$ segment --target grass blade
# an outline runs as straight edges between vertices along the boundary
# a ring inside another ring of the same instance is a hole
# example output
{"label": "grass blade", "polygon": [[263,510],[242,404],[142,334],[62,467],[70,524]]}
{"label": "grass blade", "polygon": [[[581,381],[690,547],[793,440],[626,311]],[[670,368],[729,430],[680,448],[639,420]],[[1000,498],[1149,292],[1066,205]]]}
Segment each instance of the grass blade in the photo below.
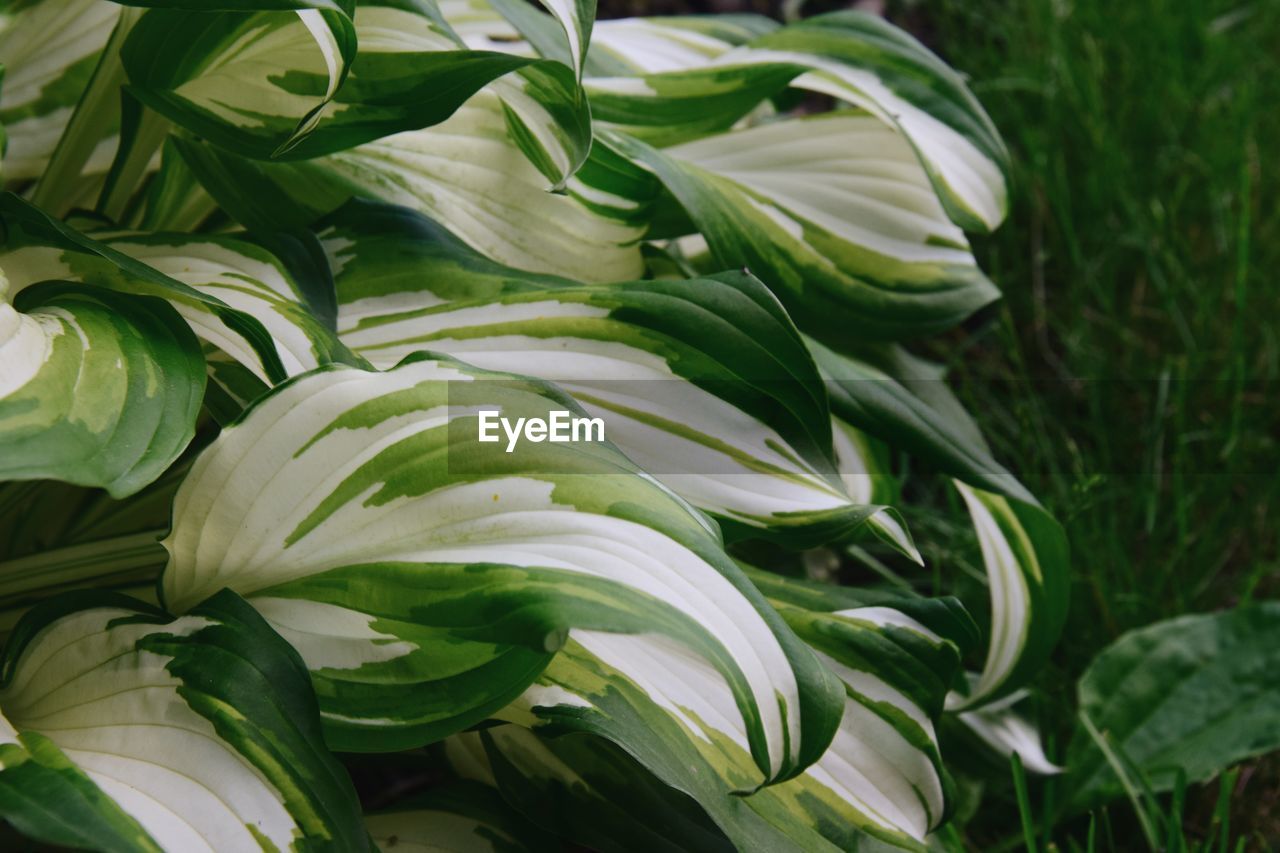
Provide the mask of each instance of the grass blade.
{"label": "grass blade", "polygon": [[1132,804],[1148,846],[1153,851],[1160,850],[1150,816],[1142,800],[1141,795],[1124,764],[1104,734],[1098,731],[1087,713],[1082,710],[1079,717],[1087,732],[1094,741],[1124,788],[1126,795]]}
{"label": "grass blade", "polygon": [[1038,846],[1036,839],[1035,822],[1031,809],[1024,768],[1018,754],[1014,752],[1010,757],[1013,779],[1023,834],[1027,850],[1031,853],[1036,853]]}

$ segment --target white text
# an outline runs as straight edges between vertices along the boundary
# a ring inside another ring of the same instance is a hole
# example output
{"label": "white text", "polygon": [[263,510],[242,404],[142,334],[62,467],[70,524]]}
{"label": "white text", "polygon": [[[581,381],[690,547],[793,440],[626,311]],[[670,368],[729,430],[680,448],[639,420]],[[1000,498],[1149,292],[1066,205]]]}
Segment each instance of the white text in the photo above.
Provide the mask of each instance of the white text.
{"label": "white text", "polygon": [[549,419],[539,418],[517,418],[514,423],[494,410],[481,410],[478,414],[478,441],[488,443],[502,441],[498,431],[500,427],[507,440],[506,453],[512,453],[521,438],[536,443],[547,441],[558,443],[585,441],[590,442],[604,442],[604,423],[602,419],[576,416],[566,410],[554,410],[549,413]]}

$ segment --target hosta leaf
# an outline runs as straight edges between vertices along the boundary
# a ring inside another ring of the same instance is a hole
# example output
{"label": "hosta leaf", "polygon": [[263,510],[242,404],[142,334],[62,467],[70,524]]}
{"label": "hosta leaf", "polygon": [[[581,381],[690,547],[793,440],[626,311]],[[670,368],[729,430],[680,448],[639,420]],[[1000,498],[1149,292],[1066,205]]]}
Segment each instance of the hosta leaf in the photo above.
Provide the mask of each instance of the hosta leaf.
{"label": "hosta leaf", "polygon": [[613,41],[602,28],[599,44],[618,47],[628,59],[602,68],[597,78],[587,79],[598,119],[618,124],[655,143],[668,144],[698,132],[719,131],[788,84],[832,95],[866,110],[902,134],[903,145],[917,157],[947,216],[964,229],[988,232],[1002,220],[1007,207],[1008,157],[996,130],[958,75],[906,34],[875,16],[846,12],[814,17],[779,29],[765,30],[746,43],[722,33],[673,36],[671,28],[646,20],[613,22],[622,37]]}
{"label": "hosta leaf", "polygon": [[[554,739],[584,732],[615,742],[661,781],[693,798],[739,849],[782,850],[799,848],[820,849],[823,839],[796,814],[800,835],[776,826],[749,807],[776,785],[746,797],[739,794],[757,789],[762,779],[747,750],[740,720],[733,712],[733,701],[726,685],[715,673],[653,635],[613,636],[578,630],[531,689],[500,717]],[[506,753],[522,772],[535,771],[529,756],[519,762],[519,734],[496,727],[491,733],[499,753]],[[551,766],[534,775],[562,779],[573,769]]]}
{"label": "hosta leaf", "polygon": [[265,157],[292,148],[317,127],[326,106],[341,87],[356,56],[356,30],[350,16],[355,3],[313,2],[219,3],[140,3],[153,7],[137,22],[122,48],[120,57],[130,81],[130,92],[143,103],[178,124],[247,153]]}
{"label": "hosta leaf", "polygon": [[980,676],[966,699],[957,701],[957,707],[972,706],[1008,692],[1039,671],[1060,634],[1067,604],[1066,545],[1060,527],[1037,505],[1023,504],[1000,495],[976,489],[958,480],[954,482],[963,497],[976,531],[988,579],[991,604],[988,653]]}
{"label": "hosta leaf", "polygon": [[0,245],[0,264],[15,293],[28,285],[48,280],[76,281],[142,295],[156,296],[169,301],[192,326],[203,331],[209,340],[225,350],[242,355],[244,361],[261,365],[261,371],[275,382],[286,375],[270,335],[256,318],[230,307],[216,297],[207,295],[80,233],[11,194],[0,195],[0,220],[4,224],[3,241]]}
{"label": "hosta leaf", "polygon": [[524,443],[513,453],[477,440],[477,408],[495,409],[505,417],[548,417],[549,410],[577,408],[545,385],[419,356],[384,374],[333,368],[290,381],[265,398],[199,456],[175,501],[173,532],[165,542],[172,558],[162,581],[166,604],[181,611],[224,585],[244,594],[299,650],[313,672],[331,744],[341,749],[389,750],[436,739],[482,719],[510,701],[538,675],[572,630],[659,632],[724,678],[763,778],[786,778],[821,753],[832,730],[833,682],[723,553],[707,521],[604,444]]}
{"label": "hosta leaf", "polygon": [[756,109],[761,102],[785,88],[790,81],[805,71],[802,66],[781,64],[755,64],[731,67],[714,66],[639,76],[590,78],[584,84],[590,96],[594,120],[657,145],[669,145],[727,130],[736,122]]}
{"label": "hosta leaf", "polygon": [[634,462],[699,507],[720,516],[738,536],[770,533],[804,545],[817,545],[848,534],[885,509],[851,502],[834,470],[824,393],[818,374],[794,328],[766,288],[747,273],[728,273],[693,281],[647,281],[605,285],[587,285],[528,274],[487,261],[437,225],[404,209],[354,202],[320,224],[318,232],[331,254],[339,300],[339,333],[344,342],[379,367],[390,367],[419,348],[447,353],[486,369],[519,372],[554,381],[605,423],[605,432]]}
{"label": "hosta leaf", "polygon": [[74,281],[127,292],[156,296],[168,300],[201,339],[227,354],[262,383],[269,384],[329,361],[354,359],[322,321],[323,307],[316,304],[319,292],[331,287],[324,265],[306,265],[306,249],[278,240],[275,248],[292,261],[290,265],[254,242],[234,236],[173,234],[123,235],[100,234],[98,241],[78,233],[9,195],[0,204],[6,227],[4,244],[0,249],[0,264],[15,289],[49,279]]}
{"label": "hosta leaf", "polygon": [[379,849],[386,851],[421,850],[491,851],[495,853],[521,853],[525,851],[552,851],[561,849],[554,838],[544,833],[512,809],[492,787],[470,781],[454,781],[443,785],[433,786],[429,791],[397,804],[393,808],[366,816],[366,827]]}
{"label": "hosta leaf", "polygon": [[[446,21],[432,23],[433,34],[414,46],[423,51],[444,49],[431,41],[447,34],[455,51],[452,66],[470,64],[489,72],[489,91],[499,96],[510,139],[549,182],[551,191],[560,192],[589,155],[592,139],[590,108],[581,91],[575,69],[579,66],[566,55],[544,55],[547,61],[537,61],[535,53],[512,51],[510,44],[498,42],[490,45],[507,59],[480,53],[476,46],[465,43]],[[362,51],[367,50],[371,35],[377,34],[392,47],[404,45],[406,28],[421,28],[422,24],[403,21],[404,11],[385,9],[364,10],[361,17]],[[424,111],[415,104],[405,120],[393,130],[418,129],[447,117],[448,112],[428,122],[421,120]],[[450,92],[455,107],[477,89],[473,84],[455,94]],[[371,14],[387,17],[384,26],[376,30],[367,24]],[[511,4],[538,16],[523,0],[511,0]],[[431,91],[430,82],[417,75],[426,90]],[[358,63],[355,71],[358,80],[364,64]],[[457,51],[465,45],[472,50]],[[517,73],[504,73],[515,67]]]}
{"label": "hosta leaf", "polygon": [[[849,744],[844,758],[857,754],[858,773],[891,792],[893,776],[876,762],[887,759],[906,782],[892,803],[881,803],[876,812],[917,837],[921,834],[921,826],[936,827],[944,815],[944,772],[935,727],[951,687],[960,675],[960,652],[974,645],[977,630],[959,603],[949,599],[920,599],[885,593],[866,592],[805,582],[752,570],[750,576],[802,639],[819,651],[824,663],[844,681],[850,701],[843,728],[863,739],[876,734],[875,757]],[[831,749],[840,750],[840,736]],[[909,788],[916,799],[904,796]]]}
{"label": "hosta leaf", "polygon": [[[470,33],[485,35],[482,44],[517,53],[535,52],[546,58],[555,60],[574,70],[575,82],[581,82],[587,60],[594,26],[608,26],[608,22],[596,23],[596,0],[536,0],[550,15],[540,13],[532,2],[525,0],[471,0],[465,3],[453,0],[441,4],[445,17],[463,33],[469,28]],[[527,42],[521,42],[511,36],[523,37]]]}
{"label": "hosta leaf", "polygon": [[571,66],[579,81],[582,76],[596,14],[596,0],[538,0],[560,23],[566,38]]}
{"label": "hosta leaf", "polygon": [[763,15],[720,15],[668,17],[659,16],[602,21],[596,23],[587,68],[590,77],[628,76],[687,70],[699,67],[754,37],[774,30],[779,25]]}
{"label": "hosta leaf", "polygon": [[[1088,719],[1117,755],[1156,792],[1173,788],[1180,770],[1189,783],[1207,781],[1233,763],[1280,749],[1280,688],[1274,675],[1280,662],[1280,602],[1265,601],[1221,613],[1188,615],[1164,621],[1124,634],[1095,658],[1078,684],[1080,716]],[[1066,759],[1073,785],[1068,808],[1083,811],[1122,794],[1122,785],[1094,738],[1081,725],[1073,735]]]}
{"label": "hosta leaf", "polygon": [[0,813],[18,830],[30,837],[65,847],[111,851],[161,851],[155,842],[137,822],[50,742],[38,734],[20,735],[0,714]]}
{"label": "hosta leaf", "polygon": [[789,781],[762,788],[745,797],[733,794],[760,781],[746,754],[744,733],[732,714],[732,699],[725,683],[699,659],[683,654],[656,635],[609,635],[579,630],[534,686],[501,717],[551,735],[586,731],[616,742],[665,783],[693,797],[739,849],[768,851],[854,849],[873,838],[897,847],[921,849],[924,834],[942,814],[942,782],[937,773],[935,747],[915,740],[915,727],[905,712],[892,710],[893,700],[882,694],[872,701],[850,691],[839,730],[830,747],[805,773]]}
{"label": "hosta leaf", "polygon": [[184,134],[174,134],[165,143],[179,154],[186,170],[194,177],[198,187],[215,202],[215,206],[253,233],[297,232],[325,214],[337,208],[352,195],[352,191],[318,174],[311,161],[283,162],[255,160],[235,155],[222,148]]}
{"label": "hosta leaf", "polygon": [[[7,181],[18,181],[41,176],[110,36],[121,9],[117,5],[99,0],[27,0],[8,4],[0,14],[0,64],[5,68],[3,85],[0,89],[0,120],[7,138],[2,165]],[[104,171],[110,161],[110,140],[104,140],[90,157],[90,170]],[[97,128],[107,134],[111,128]]]}
{"label": "hosta leaf", "polygon": [[[731,701],[722,683],[700,663],[653,635],[616,636],[580,631],[531,689],[500,716],[550,736],[542,742],[509,728],[484,731],[492,768],[476,767],[467,777],[489,780],[517,799],[555,794],[555,787],[568,786],[581,796],[582,778],[598,750],[564,732],[589,732],[616,742],[662,781],[692,796],[740,849],[853,849],[874,837],[896,846],[914,847],[942,812],[942,784],[932,723],[941,712],[944,694],[959,670],[958,650],[976,642],[976,628],[955,601],[916,599],[791,580],[751,569],[748,575],[793,626],[843,675],[847,694],[842,728],[828,751],[800,777],[744,797],[728,795],[754,778],[744,758],[742,730],[727,711]],[[673,841],[701,832],[694,821],[683,821]],[[528,784],[502,771],[513,764]],[[450,740],[452,756],[469,735]],[[651,824],[664,818],[639,814]],[[627,799],[628,808],[641,808],[637,800]],[[461,768],[465,754],[452,761]],[[585,842],[599,847],[598,837]],[[705,840],[691,849],[706,849]]]}
{"label": "hosta leaf", "polygon": [[643,266],[638,244],[647,225],[636,218],[635,186],[612,187],[610,181],[635,181],[635,175],[617,171],[593,155],[584,168],[597,184],[588,187],[575,177],[565,195],[547,193],[547,180],[511,137],[505,104],[496,92],[482,90],[448,120],[431,128],[398,134],[335,155],[301,163],[257,163],[228,155],[210,146],[185,140],[179,147],[207,190],[238,220],[250,227],[268,227],[271,223],[304,226],[329,213],[355,195],[405,206],[450,224],[451,230],[469,245],[494,260],[524,270],[550,273],[590,281],[622,280],[640,277]]}
{"label": "hosta leaf", "polygon": [[[811,340],[810,348],[827,381],[833,413],[851,425],[921,459],[940,471],[955,477],[977,531],[987,573],[992,605],[987,655],[983,671],[967,697],[954,699],[956,710],[969,709],[1011,693],[1041,668],[1065,623],[1068,600],[1068,547],[1063,529],[965,427],[965,417],[946,416],[887,373],[864,363],[838,355]],[[928,380],[933,397],[948,399],[939,380]]]}
{"label": "hosta leaf", "polygon": [[[799,66],[753,64],[735,69],[706,69],[708,60],[777,25],[765,18],[745,15],[718,15],[602,21],[596,27],[603,45],[587,57],[588,78],[584,82],[596,121],[626,130],[655,144],[668,144],[726,129],[805,70]],[[545,56],[544,40],[535,39],[527,27],[520,29]],[[498,7],[513,20],[510,10],[519,5],[511,0],[502,0]]]}
{"label": "hosta leaf", "polygon": [[588,103],[577,89],[570,70],[559,62],[546,62],[524,68],[518,73],[494,81],[490,89],[501,98],[503,112],[510,138],[534,167],[550,182],[549,191],[562,193],[569,180],[581,167],[589,155],[592,139],[592,125]]}
{"label": "hosta leaf", "polygon": [[832,429],[833,447],[838,473],[848,495],[855,504],[870,505],[881,505],[886,508],[867,519],[867,526],[874,535],[920,565],[924,563],[904,519],[893,506],[899,499],[898,479],[890,472],[886,459],[887,445],[855,429],[839,419],[833,418]]}
{"label": "hosta leaf", "polygon": [[1016,754],[1027,771],[1044,775],[1060,773],[1065,769],[1051,761],[1046,755],[1039,733],[1034,725],[1014,709],[1014,705],[1025,697],[1026,691],[1019,691],[974,711],[958,713],[955,717],[985,744],[1007,761],[1010,756]]}
{"label": "hosta leaf", "polygon": [[370,320],[440,305],[453,301],[495,297],[528,291],[551,290],[576,284],[573,280],[555,275],[532,272],[499,263],[472,248],[439,223],[405,207],[355,199],[313,225],[332,271],[341,327],[347,332],[364,322],[367,309]]}
{"label": "hosta leaf", "polygon": [[908,383],[923,390],[945,390],[940,377],[927,378],[922,384],[898,378],[864,361],[840,355],[810,339],[809,347],[822,373],[826,378],[832,409],[836,416],[864,433],[926,461],[933,467],[982,490],[1002,494],[1023,503],[1035,504],[1035,499],[1012,473],[995,460],[979,435],[971,434],[965,423],[966,416],[942,415],[934,405],[909,388]]}
{"label": "hosta leaf", "polygon": [[875,15],[846,11],[811,17],[762,36],[717,58],[719,64],[734,65],[752,62],[801,64],[815,70],[794,82],[796,86],[826,93],[865,109],[899,130],[915,151],[944,208],[955,223],[970,231],[989,231],[999,224],[1008,209],[1009,158],[996,130],[959,75],[909,35]]}
{"label": "hosta leaf", "polygon": [[501,725],[453,736],[444,742],[444,752],[456,773],[475,784],[496,788],[521,814],[562,838],[605,853],[617,853],[638,848],[657,851],[726,851],[734,849],[724,835],[689,796],[661,782],[621,748],[607,740],[581,732],[545,738],[519,725]]}
{"label": "hosta leaf", "polygon": [[961,230],[950,222],[905,139],[872,115],[845,112],[781,121],[710,137],[660,151],[616,133],[605,137],[622,151],[651,168],[688,213],[708,242],[718,266],[746,266],[773,287],[802,328],[839,346],[848,340],[893,339],[950,327],[997,297],[998,292],[979,270]]}
{"label": "hosta leaf", "polygon": [[456,34],[434,19],[399,8],[363,5],[358,23],[362,50],[335,104],[334,115],[299,147],[298,156],[335,152],[402,131],[418,129],[441,122],[486,84],[501,97],[506,126],[514,143],[556,189],[560,189],[587,157],[591,141],[590,114],[571,69],[558,61],[544,61],[503,52],[465,51]]}
{"label": "hosta leaf", "polygon": [[0,814],[30,836],[53,843],[107,850],[368,849],[356,798],[344,771],[324,748],[305,671],[297,657],[242,600],[224,591],[177,620],[123,597],[96,593],[72,594],[36,610],[20,623],[5,652],[0,702]]}
{"label": "hosta leaf", "polygon": [[191,441],[205,383],[204,366],[198,342],[176,312],[162,300],[64,282],[49,282],[23,290],[14,304],[10,304],[9,284],[0,273],[0,479],[54,478],[83,485],[104,487],[117,497],[135,492],[160,475]]}
{"label": "hosta leaf", "polygon": [[[308,284],[275,255],[250,240],[236,236],[159,233],[103,237],[103,244],[260,321],[272,337],[275,352],[287,375],[295,375],[325,363],[348,360],[352,357],[317,316],[303,290]],[[206,314],[183,310],[183,314],[202,338],[220,347],[265,382],[271,379],[261,361],[214,325]]]}
{"label": "hosta leaf", "polygon": [[[259,159],[303,159],[343,151],[385,136],[440,123],[482,87],[518,69],[520,74],[500,82],[508,125],[518,146],[555,186],[560,187],[585,159],[590,143],[590,116],[570,69],[557,62],[499,52],[467,50],[443,20],[425,13],[427,9],[394,4],[364,4],[349,38],[359,38],[359,54],[343,52],[342,62],[322,49],[327,31],[306,17],[316,12],[246,14],[227,12],[203,14],[155,11],[143,17],[122,52],[133,95],[184,128],[238,154]],[[174,42],[191,45],[184,54],[169,47]]]}
{"label": "hosta leaf", "polygon": [[902,696],[894,705],[914,708],[909,713],[919,721],[940,716],[948,692],[960,675],[960,654],[978,646],[978,630],[960,603],[952,598],[927,599],[880,591],[868,591],[794,579],[747,567],[748,576],[802,638],[833,661],[832,668],[845,674],[844,681],[854,690],[854,681],[876,679]]}

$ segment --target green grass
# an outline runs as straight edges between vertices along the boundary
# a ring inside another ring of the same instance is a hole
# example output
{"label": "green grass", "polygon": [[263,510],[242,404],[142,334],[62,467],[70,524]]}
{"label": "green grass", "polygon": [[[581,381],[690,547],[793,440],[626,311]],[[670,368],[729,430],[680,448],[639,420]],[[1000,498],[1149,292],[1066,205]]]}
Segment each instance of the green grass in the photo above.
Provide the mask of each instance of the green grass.
{"label": "green grass", "polygon": [[[889,11],[967,75],[1012,149],[1018,182],[1010,218],[997,234],[976,241],[980,260],[1007,296],[1004,305],[929,347],[932,355],[951,364],[957,388],[986,431],[999,457],[1014,468],[1069,528],[1074,572],[1072,611],[1064,641],[1039,686],[1049,739],[1061,745],[1072,728],[1074,681],[1097,652],[1124,631],[1163,618],[1280,595],[1280,451],[1280,3],[1197,0],[933,0]],[[1262,762],[1236,782],[1232,827],[1254,838],[1280,839],[1280,825],[1259,804],[1278,802],[1275,765]],[[1023,835],[1011,786],[1006,810],[985,808],[966,831],[969,844],[985,848]],[[1185,826],[1193,837],[1217,832],[1217,785],[1187,791]],[[1136,832],[1119,805],[1098,834]],[[1090,825],[1086,820],[1069,825],[1071,843],[1085,849]],[[1031,796],[1052,795],[1033,780]]]}

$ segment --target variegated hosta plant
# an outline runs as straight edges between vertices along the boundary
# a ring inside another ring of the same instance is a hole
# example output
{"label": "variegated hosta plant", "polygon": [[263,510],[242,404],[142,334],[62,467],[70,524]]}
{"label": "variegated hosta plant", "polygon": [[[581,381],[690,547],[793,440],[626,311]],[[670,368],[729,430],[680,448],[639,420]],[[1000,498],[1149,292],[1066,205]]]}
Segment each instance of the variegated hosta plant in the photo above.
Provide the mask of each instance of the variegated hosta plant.
{"label": "variegated hosta plant", "polygon": [[[989,451],[932,366],[908,354],[902,342],[953,326],[996,298],[964,236],[996,227],[1006,212],[1009,176],[1002,142],[960,77],[908,36],[872,16],[839,12],[785,25],[752,16],[596,21],[593,2],[501,0],[13,0],[0,5],[5,192],[0,201],[0,813],[9,831],[42,843],[108,850],[383,849],[920,849],[947,819],[950,785],[935,730],[951,714],[1032,767],[1052,771],[1010,706],[1046,658],[1063,622],[1066,553],[1061,530]],[[954,481],[977,534],[989,589],[973,620],[957,599],[834,585],[805,572],[819,555],[877,554],[904,567],[921,560],[898,489],[907,456]],[[552,419],[557,412],[601,420],[605,441],[480,442],[484,417]],[[348,773],[359,765],[364,809]]]}

